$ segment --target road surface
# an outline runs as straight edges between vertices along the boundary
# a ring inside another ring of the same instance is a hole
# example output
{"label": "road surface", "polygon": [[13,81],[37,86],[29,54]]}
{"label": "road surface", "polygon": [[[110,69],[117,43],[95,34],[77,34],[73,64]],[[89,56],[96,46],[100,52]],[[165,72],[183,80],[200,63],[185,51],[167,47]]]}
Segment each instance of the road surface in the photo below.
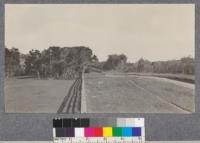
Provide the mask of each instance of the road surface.
{"label": "road surface", "polygon": [[77,78],[69,90],[67,94],[64,98],[57,112],[58,113],[80,113],[81,111],[81,87],[82,81],[80,77],[78,80]]}

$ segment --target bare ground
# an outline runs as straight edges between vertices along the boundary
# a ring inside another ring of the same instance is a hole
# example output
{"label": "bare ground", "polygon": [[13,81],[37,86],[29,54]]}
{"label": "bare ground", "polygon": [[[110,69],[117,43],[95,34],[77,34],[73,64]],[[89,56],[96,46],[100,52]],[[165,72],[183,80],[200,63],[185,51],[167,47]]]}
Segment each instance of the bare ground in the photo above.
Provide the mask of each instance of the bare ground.
{"label": "bare ground", "polygon": [[81,87],[82,81],[79,77],[79,79],[76,79],[76,80],[70,88],[67,94],[64,98],[57,112],[58,113],[80,113],[81,111]]}

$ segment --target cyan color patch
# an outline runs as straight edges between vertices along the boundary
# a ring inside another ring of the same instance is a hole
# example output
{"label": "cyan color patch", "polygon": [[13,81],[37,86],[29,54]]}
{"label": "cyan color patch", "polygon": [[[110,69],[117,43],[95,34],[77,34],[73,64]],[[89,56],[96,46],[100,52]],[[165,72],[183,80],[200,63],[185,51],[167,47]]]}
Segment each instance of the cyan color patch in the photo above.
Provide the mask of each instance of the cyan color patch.
{"label": "cyan color patch", "polygon": [[122,136],[127,137],[133,136],[132,135],[132,128],[128,127],[124,127],[126,128],[122,128]]}

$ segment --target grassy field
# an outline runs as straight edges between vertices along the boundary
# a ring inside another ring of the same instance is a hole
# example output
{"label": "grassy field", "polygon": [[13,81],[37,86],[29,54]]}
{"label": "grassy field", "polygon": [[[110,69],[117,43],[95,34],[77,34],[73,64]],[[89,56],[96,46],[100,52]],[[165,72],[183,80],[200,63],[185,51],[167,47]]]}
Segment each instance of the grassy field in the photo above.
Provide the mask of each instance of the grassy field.
{"label": "grassy field", "polygon": [[195,83],[195,76],[193,75],[177,74],[165,73],[167,74],[155,73],[133,73],[135,72],[129,73],[122,73],[114,72],[116,73],[111,72],[111,74],[118,75],[124,74],[129,75],[145,76],[152,76],[157,77],[170,79],[184,82],[189,83]]}
{"label": "grassy field", "polygon": [[[194,84],[187,83],[169,79],[152,76],[128,74],[99,73],[91,73],[84,76],[86,104],[88,113],[189,113],[194,112],[195,103],[194,88]],[[63,109],[63,113],[69,109],[73,109],[72,103],[80,103],[79,98],[75,99],[80,95],[73,93],[78,93],[75,85],[73,89],[69,90],[75,80],[39,80],[28,77],[27,78],[19,79],[14,78],[10,79],[5,79],[5,106],[6,112],[29,113],[56,113],[61,105],[66,100],[66,104]]]}
{"label": "grassy field", "polygon": [[126,75],[120,74],[122,75],[116,75],[109,74],[111,75],[101,74],[86,74],[85,77],[85,86],[87,102],[87,111],[90,113],[189,113],[194,112],[194,89],[194,85],[188,86],[181,86],[185,83],[180,83],[177,81],[169,82],[172,80],[167,79],[163,80],[163,78],[149,78],[145,76]]}
{"label": "grassy field", "polygon": [[5,86],[4,90],[5,94],[5,106],[6,112],[16,112],[21,113],[19,112],[26,113],[56,113],[65,96],[66,96],[68,91],[70,87],[73,83],[75,81],[71,80],[40,80],[29,78],[25,78],[27,79],[6,79],[5,82]]}

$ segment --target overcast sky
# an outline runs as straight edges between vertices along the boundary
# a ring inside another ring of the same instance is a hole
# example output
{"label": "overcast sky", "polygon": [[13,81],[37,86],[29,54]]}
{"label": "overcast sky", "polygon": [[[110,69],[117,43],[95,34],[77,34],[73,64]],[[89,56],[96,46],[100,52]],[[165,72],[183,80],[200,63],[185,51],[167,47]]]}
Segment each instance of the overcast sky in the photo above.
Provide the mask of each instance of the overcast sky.
{"label": "overcast sky", "polygon": [[9,48],[14,47],[18,48],[23,53],[28,53],[29,50],[33,49],[37,49],[41,50],[46,49],[50,46],[86,46],[90,47],[100,60],[106,60],[109,54],[123,54],[127,55],[129,61],[134,62],[142,57],[151,61],[162,60],[178,59],[184,56],[190,56],[194,57],[194,27],[195,23],[194,18],[194,4],[146,4],[112,5],[100,4],[102,5],[87,4],[81,5],[77,4],[55,5],[45,5],[37,4],[33,5],[21,4],[6,4],[5,21],[5,45]]}

